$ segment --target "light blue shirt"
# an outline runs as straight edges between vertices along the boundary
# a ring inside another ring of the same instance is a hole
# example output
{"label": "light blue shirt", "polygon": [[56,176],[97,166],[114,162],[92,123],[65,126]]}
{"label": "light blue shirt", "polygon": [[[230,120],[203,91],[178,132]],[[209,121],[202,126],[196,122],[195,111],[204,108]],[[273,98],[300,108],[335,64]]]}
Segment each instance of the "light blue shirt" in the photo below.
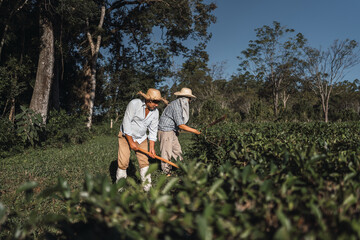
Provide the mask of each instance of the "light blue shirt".
{"label": "light blue shirt", "polygon": [[[121,125],[120,130],[123,134],[126,134],[132,137],[135,142],[141,143],[147,138],[150,140],[155,142],[157,140],[157,136],[159,119],[159,113],[158,109],[152,110],[154,111],[149,111],[148,115],[145,118],[145,113],[146,105],[144,100],[137,99],[133,99],[128,103],[124,116],[123,121]],[[150,132],[147,136],[147,129]]]}
{"label": "light blue shirt", "polygon": [[162,131],[176,131],[178,130],[178,126],[181,125],[185,124],[183,117],[183,113],[182,108],[180,102],[180,98],[178,98],[170,103],[164,110],[160,118],[159,123],[159,130]]}

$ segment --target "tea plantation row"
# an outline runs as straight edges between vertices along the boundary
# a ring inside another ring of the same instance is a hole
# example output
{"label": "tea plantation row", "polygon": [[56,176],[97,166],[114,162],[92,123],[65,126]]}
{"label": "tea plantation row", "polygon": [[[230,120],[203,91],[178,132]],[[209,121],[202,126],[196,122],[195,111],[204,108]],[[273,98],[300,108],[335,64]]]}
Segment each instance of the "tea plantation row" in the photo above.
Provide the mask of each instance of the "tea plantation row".
{"label": "tea plantation row", "polygon": [[[137,178],[130,178],[113,185],[108,176],[96,177],[86,175],[82,189],[78,190],[71,189],[66,179],[59,178],[58,184],[47,189],[36,195],[31,194],[37,187],[36,183],[28,183],[20,189],[28,199],[28,203],[33,208],[25,208],[30,212],[20,226],[9,220],[16,216],[23,216],[18,212],[7,212],[0,205],[0,221],[2,229],[12,234],[9,238],[94,239],[237,239],[360,239],[360,152],[359,137],[360,123],[350,123],[328,124],[323,123],[225,124],[213,127],[194,139],[191,151],[186,152],[184,162],[171,178],[159,174],[150,192],[144,194]],[[62,209],[54,213],[39,214],[40,207],[35,203],[45,201],[59,201],[63,203]],[[154,164],[149,168],[153,171],[158,170],[158,165]],[[125,189],[121,192],[117,192],[120,187]]]}

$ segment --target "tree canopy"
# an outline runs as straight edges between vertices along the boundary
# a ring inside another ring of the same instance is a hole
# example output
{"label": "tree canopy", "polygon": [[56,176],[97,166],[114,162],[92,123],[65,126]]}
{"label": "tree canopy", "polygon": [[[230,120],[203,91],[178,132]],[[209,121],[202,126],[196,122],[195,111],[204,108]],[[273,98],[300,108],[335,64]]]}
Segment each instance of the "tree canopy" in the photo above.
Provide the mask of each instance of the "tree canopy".
{"label": "tree canopy", "polygon": [[[357,84],[351,87],[352,79],[344,79],[346,71],[358,63],[357,42],[353,40],[334,40],[334,44],[326,50],[314,48],[308,44],[305,35],[277,22],[254,29],[257,37],[249,42],[248,48],[239,53],[239,71],[232,76],[226,78],[222,72],[225,66],[221,63],[210,66],[207,46],[212,35],[208,28],[217,21],[214,12],[216,4],[210,1],[199,0],[3,0],[0,4],[0,107],[2,117],[15,121],[15,116],[22,112],[20,106],[29,107],[42,115],[45,124],[50,111],[63,109],[69,114],[79,114],[87,118],[86,124],[90,129],[94,118],[110,118],[119,120],[129,100],[135,97],[137,92],[152,87],[159,88],[169,99],[173,98],[172,94],[184,86],[192,88],[199,99],[192,104],[193,121],[203,122],[223,113],[231,115],[235,121],[252,121],[297,120],[301,121],[358,119],[360,110]],[[180,57],[184,60],[178,69],[174,67],[174,57]],[[327,94],[320,89],[327,89]]]}

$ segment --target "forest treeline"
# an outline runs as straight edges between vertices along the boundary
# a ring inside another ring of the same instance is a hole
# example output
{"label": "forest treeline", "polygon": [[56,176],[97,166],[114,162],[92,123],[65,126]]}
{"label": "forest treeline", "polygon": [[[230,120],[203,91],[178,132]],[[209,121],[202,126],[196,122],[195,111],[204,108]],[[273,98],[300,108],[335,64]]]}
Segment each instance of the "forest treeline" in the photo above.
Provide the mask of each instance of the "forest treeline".
{"label": "forest treeline", "polygon": [[[238,54],[239,71],[227,78],[224,73],[225,63],[220,63],[210,66],[206,47],[212,35],[208,27],[216,22],[216,4],[209,1],[196,0],[0,0],[0,97],[1,125],[5,135],[15,130],[26,141],[40,139],[41,135],[38,130],[51,122],[52,128],[60,129],[68,126],[64,122],[76,119],[89,129],[96,120],[112,119],[119,122],[129,100],[135,97],[138,91],[153,87],[159,88],[169,101],[173,98],[172,93],[184,86],[190,87],[198,98],[192,105],[193,122],[205,123],[225,114],[233,121],[340,121],[359,120],[360,102],[360,81],[356,79],[346,79],[346,75],[359,61],[358,42],[350,39],[334,39],[333,44],[326,49],[310,47],[304,35],[275,21],[254,30],[257,37],[249,42],[248,48]],[[180,56],[184,61],[180,67],[174,67],[174,58]]]}

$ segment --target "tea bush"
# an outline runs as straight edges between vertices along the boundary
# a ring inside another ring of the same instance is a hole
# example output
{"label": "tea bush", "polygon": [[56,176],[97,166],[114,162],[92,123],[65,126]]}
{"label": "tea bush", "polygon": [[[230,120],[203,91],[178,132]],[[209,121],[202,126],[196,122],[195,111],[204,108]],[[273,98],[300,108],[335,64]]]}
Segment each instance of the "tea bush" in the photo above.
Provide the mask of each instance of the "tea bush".
{"label": "tea bush", "polygon": [[[94,176],[86,175],[83,187],[79,189],[71,189],[66,179],[60,178],[55,186],[51,186],[38,194],[31,194],[38,188],[35,183],[24,184],[18,191],[24,198],[24,205],[20,208],[29,211],[28,215],[18,212],[9,213],[0,208],[1,229],[8,233],[9,238],[93,239],[102,238],[137,239],[344,239],[360,239],[360,149],[358,132],[360,128],[359,122],[336,124],[313,123],[307,124],[223,124],[207,130],[203,135],[195,136],[191,156],[187,153],[187,160],[183,163],[179,163],[180,168],[172,178],[159,174],[149,193],[143,192],[139,181],[139,175],[122,180],[116,184],[112,184],[107,176]],[[64,207],[59,212],[40,214],[39,204],[44,198],[51,202],[61,201]],[[2,219],[11,219],[15,214],[24,220],[19,225]],[[150,165],[150,172],[156,171],[157,165]]]}
{"label": "tea bush", "polygon": [[209,164],[217,166],[213,171],[212,176],[220,175],[229,180],[224,182],[224,187],[228,185],[225,190],[236,201],[240,199],[240,206],[251,211],[245,222],[252,225],[256,225],[256,229],[262,229],[260,232],[269,234],[270,238],[280,236],[300,239],[309,237],[313,238],[328,239],[334,236],[345,239],[350,238],[358,238],[360,233],[357,224],[360,220],[359,198],[360,188],[358,171],[360,167],[360,153],[359,136],[360,124],[356,122],[348,123],[327,124],[323,123],[295,124],[275,124],[271,123],[257,124],[229,124],[212,129],[202,136],[197,137],[197,143],[193,149],[193,158],[199,157]]}

